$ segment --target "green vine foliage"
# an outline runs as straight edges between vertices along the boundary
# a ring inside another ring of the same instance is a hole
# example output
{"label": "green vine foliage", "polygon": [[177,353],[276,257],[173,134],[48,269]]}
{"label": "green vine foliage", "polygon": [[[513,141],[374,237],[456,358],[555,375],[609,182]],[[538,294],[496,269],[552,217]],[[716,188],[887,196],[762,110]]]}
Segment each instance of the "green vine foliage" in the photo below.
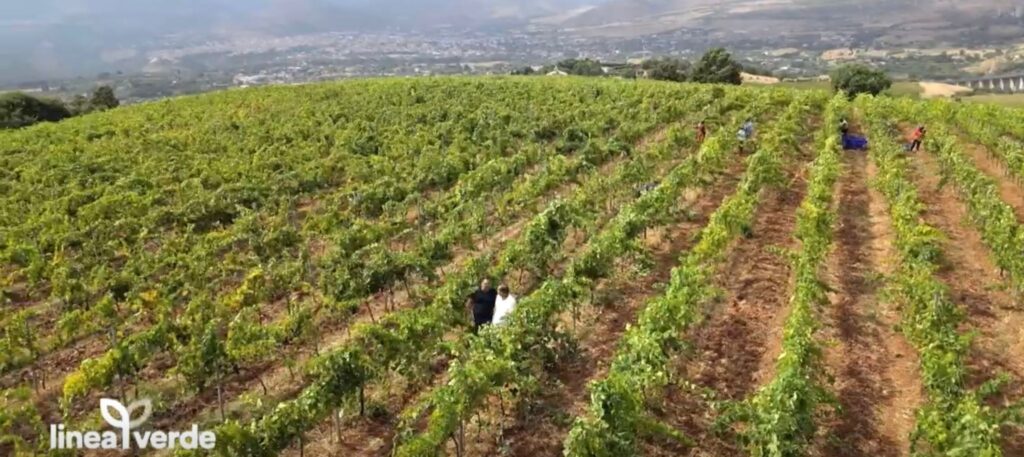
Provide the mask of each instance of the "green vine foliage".
{"label": "green vine foliage", "polygon": [[1007,176],[1013,179],[1019,184],[1024,184],[1024,129],[1022,125],[1024,118],[1017,110],[1003,108],[995,105],[985,104],[969,104],[955,107],[952,117],[955,121],[955,126],[962,130],[971,139],[979,142],[986,147],[989,154],[1003,163]]}
{"label": "green vine foliage", "polygon": [[[595,283],[608,275],[617,260],[637,249],[636,240],[648,227],[666,224],[665,215],[673,213],[683,189],[697,184],[722,159],[709,156],[703,160],[699,154],[689,158],[676,167],[651,191],[643,194],[621,209],[612,221],[589,241],[583,252],[570,263],[563,277],[549,279],[538,291],[523,299],[509,318],[508,324],[482,335],[479,342],[474,342],[449,371],[449,383],[432,391],[424,401],[405,414],[407,424],[415,421],[419,414],[427,408],[431,409],[425,430],[416,434],[408,425],[400,434],[395,452],[400,456],[432,456],[482,404],[486,398],[498,394],[505,384],[532,379],[530,371],[536,364],[534,359],[543,353],[556,333],[555,317],[586,298]],[[723,146],[721,141],[709,140],[709,144]]]}
{"label": "green vine foliage", "polygon": [[[701,230],[695,247],[680,259],[680,266],[673,269],[670,282],[664,294],[649,302],[641,312],[636,325],[628,329],[621,342],[607,376],[590,386],[590,405],[587,415],[576,420],[565,441],[565,456],[619,456],[636,455],[639,438],[650,435],[667,436],[690,445],[689,439],[647,415],[647,401],[670,380],[668,365],[671,355],[682,348],[678,336],[697,321],[701,304],[714,295],[713,285],[714,265],[723,258],[727,249],[750,223],[763,187],[780,183],[783,159],[796,131],[793,125],[798,124],[805,107],[811,99],[793,101],[768,132],[757,151],[747,159],[747,171],[736,192],[725,200],[711,216],[707,226]],[[726,129],[705,142],[689,171],[678,176],[691,176],[711,170],[701,170],[702,165],[719,170],[735,149],[730,131]]]}
{"label": "green vine foliage", "polygon": [[[982,235],[983,240],[990,249],[998,266],[1008,278],[1019,300],[1024,294],[1024,250],[1024,232],[1012,207],[1000,198],[998,183],[975,166],[948,125],[954,119],[972,113],[975,109],[967,108],[963,114],[956,110],[960,107],[948,102],[932,101],[920,104],[894,103],[886,105],[902,117],[926,120],[930,125],[924,150],[938,156],[943,179],[954,184],[969,211],[971,219]],[[1012,149],[995,149],[1005,151],[1006,163],[1011,167],[1014,153]],[[987,134],[989,145],[999,145]],[[983,127],[987,132],[992,129]]]}
{"label": "green vine foliage", "polygon": [[[55,352],[92,338],[104,345],[62,379],[59,402],[69,428],[89,423],[90,399],[148,385],[156,361],[168,361],[166,409],[189,395],[205,395],[277,361],[298,371],[296,392],[216,425],[220,456],[274,456],[393,376],[421,384],[440,355],[451,360],[446,380],[402,413],[394,453],[401,456],[434,456],[488,401],[514,391],[525,400],[535,393],[557,348],[567,343],[560,319],[587,303],[601,281],[617,274],[621,260],[646,255],[640,242],[647,230],[683,218],[682,190],[707,185],[728,164],[737,145],[726,127],[695,148],[691,125],[702,118],[717,126],[733,126],[748,116],[772,119],[746,160],[748,172],[677,266],[664,293],[649,302],[623,338],[608,375],[590,386],[590,405],[564,441],[567,456],[633,455],[644,437],[689,438],[647,414],[660,389],[673,380],[667,361],[687,344],[679,336],[696,323],[699,307],[716,292],[710,282],[733,242],[747,230],[764,188],[785,183],[783,170],[810,113],[826,105],[823,94],[634,81],[519,78],[423,78],[359,81],[226,92],[133,106],[0,134],[0,374],[13,378]],[[943,233],[921,222],[921,208],[900,149],[891,139],[894,118],[925,118],[932,127],[925,148],[939,159],[945,180],[955,186],[994,257],[1019,293],[1024,282],[1024,232],[993,182],[970,163],[957,140],[960,132],[986,145],[1016,179],[1024,175],[1023,116],[1012,111],[973,105],[863,98],[854,105],[866,114],[879,174],[876,186],[887,199],[897,235],[900,266],[888,283],[904,314],[901,329],[919,350],[928,401],[918,413],[913,452],[917,455],[999,456],[1000,423],[1020,423],[1021,409],[989,407],[987,396],[1001,388],[1002,377],[974,391],[965,387],[969,334],[961,332],[963,313],[936,277]],[[796,234],[802,245],[794,264],[796,290],[775,380],[727,412],[752,455],[802,455],[828,397],[822,386],[816,314],[824,291],[818,272],[831,240],[831,187],[838,173],[834,124],[848,101],[834,98],[828,105]],[[470,336],[463,303],[481,277],[521,280],[520,304],[504,326]],[[0,396],[0,449],[31,456],[45,440],[28,390],[13,388]],[[349,332],[341,343],[323,346],[323,330]]]}
{"label": "green vine foliage", "polygon": [[[439,288],[425,291],[428,305],[390,313],[374,323],[354,326],[349,342],[318,357],[307,370],[308,386],[295,398],[282,403],[266,414],[247,424],[230,422],[222,427],[231,439],[216,452],[221,455],[272,455],[293,442],[343,404],[359,394],[367,383],[393,371],[413,377],[424,370],[424,360],[441,349],[444,335],[454,327],[464,325],[463,304],[466,293],[484,276],[503,277],[514,267],[509,259],[523,259],[525,267],[539,271],[552,265],[558,258],[561,245],[570,230],[589,231],[597,228],[590,219],[605,202],[609,194],[622,191],[623,182],[648,175],[656,163],[671,158],[668,144],[647,148],[634,160],[624,162],[611,179],[597,172],[595,158],[607,161],[613,151],[598,141],[589,141],[587,156],[558,156],[535,175],[514,186],[511,192],[497,198],[498,215],[515,218],[517,208],[527,207],[548,189],[573,176],[586,177],[571,197],[555,200],[528,222],[518,236],[496,251],[476,256],[454,272],[447,272]],[[440,263],[449,257],[435,253],[449,250],[464,236],[496,225],[494,220],[483,220],[483,212],[487,207],[462,201],[452,209],[453,213],[436,235],[419,238],[419,258],[434,257]],[[673,117],[708,101],[701,91],[663,106]],[[651,110],[658,115],[653,119],[644,116],[630,123],[619,123],[617,141],[638,141],[638,135],[624,128],[665,118],[665,112]],[[380,249],[376,257],[384,268],[369,268],[375,271],[383,271],[404,262],[395,262],[396,254]],[[332,370],[317,370],[316,366],[334,366]],[[328,280],[332,284],[353,284],[349,282]],[[685,110],[670,108],[677,105],[691,107]],[[623,153],[620,146],[614,152]],[[438,248],[443,241],[448,246]]]}
{"label": "green vine foliage", "polygon": [[33,443],[25,439],[26,436],[34,436],[42,433],[45,428],[42,418],[33,402],[31,389],[27,388],[0,390],[0,449],[7,449],[12,452],[11,457],[25,457],[38,455],[46,450],[48,442]]}
{"label": "green vine foliage", "polygon": [[[358,303],[421,277],[434,282],[434,269],[450,261],[457,247],[471,245],[475,237],[494,230],[529,206],[539,196],[568,179],[599,164],[621,151],[608,149],[609,142],[635,141],[633,129],[607,136],[608,121],[624,99],[638,101],[661,93],[657,87],[639,88],[628,95],[619,92],[599,94],[587,90],[565,94],[579,110],[551,114],[548,107],[520,108],[531,116],[502,116],[503,121],[472,125],[492,115],[491,108],[514,106],[533,93],[512,82],[507,96],[485,102],[471,114],[431,130],[431,137],[417,124],[410,139],[407,128],[370,128],[379,147],[360,146],[360,155],[375,150],[370,159],[386,160],[394,169],[364,170],[376,166],[362,155],[338,189],[312,190],[283,195],[273,206],[242,208],[225,229],[197,232],[194,227],[184,233],[197,239],[169,237],[161,241],[171,252],[142,256],[155,262],[151,267],[159,272],[172,272],[174,276],[160,275],[160,289],[147,291],[141,278],[124,299],[131,303],[143,294],[157,293],[159,300],[172,304],[185,298],[191,302],[229,284],[235,292],[213,302],[213,306],[197,305],[205,314],[175,313],[158,318],[144,307],[125,324],[130,326],[165,325],[182,341],[168,341],[158,349],[187,351],[198,346],[188,340],[202,333],[192,328],[215,316],[229,323],[242,308],[279,300],[301,284],[320,284],[314,295],[328,304],[319,308],[313,326],[329,324],[350,315]],[[368,215],[351,205],[385,184],[394,189],[394,182],[381,183],[380,177],[423,174],[406,168],[424,164],[428,159],[460,164],[458,179],[412,178],[420,185],[399,196],[388,195],[394,204],[380,214]],[[528,129],[553,122],[578,125],[577,130],[587,133],[586,156],[558,154],[549,139],[529,144]],[[112,364],[85,361],[72,377],[66,400],[109,385],[115,378]],[[628,126],[650,128],[676,110],[653,111],[639,102],[625,109],[638,111]],[[418,140],[436,155],[383,154],[383,144],[414,144]],[[299,202],[314,197],[324,202],[309,212],[299,229],[288,225]],[[310,238],[326,240],[326,251],[313,259],[297,246]],[[141,356],[154,356],[157,352],[142,347],[121,349],[112,348],[101,358],[112,359],[125,350]],[[229,282],[245,265],[245,275],[240,285]],[[386,120],[401,123],[414,121],[404,114]],[[481,146],[472,146],[459,135],[481,139]],[[393,88],[387,83],[372,89],[385,93]],[[429,92],[438,88],[429,84],[412,90]],[[503,215],[498,221],[484,215],[496,211]],[[536,169],[526,180],[516,180],[520,174]],[[210,271],[223,273],[222,279],[208,278]],[[523,148],[510,152],[512,142],[522,143]],[[148,358],[139,358],[135,367],[142,369]],[[201,257],[178,250],[202,251]],[[188,359],[191,355],[181,352],[176,359]],[[131,339],[140,346],[149,339]],[[408,216],[411,210],[420,214],[412,220]],[[696,97],[682,99],[687,103],[696,103]],[[196,186],[197,196],[208,191]],[[323,160],[340,158],[334,152]],[[85,370],[104,371],[86,376]],[[394,249],[397,238],[404,249]],[[356,140],[367,141],[366,134]]]}
{"label": "green vine foliage", "polygon": [[810,166],[807,194],[798,210],[795,236],[801,246],[794,259],[793,288],[789,314],[783,329],[782,349],[776,365],[775,376],[755,394],[741,404],[730,406],[724,416],[725,421],[739,422],[740,436],[752,456],[786,457],[806,455],[808,447],[817,430],[823,407],[834,402],[828,389],[822,358],[822,345],[816,336],[820,308],[828,303],[825,284],[821,272],[832,245],[836,203],[833,194],[840,173],[841,145],[837,133],[840,120],[847,110],[847,98],[839,93],[826,107],[823,126],[818,136],[816,158]]}
{"label": "green vine foliage", "polygon": [[921,361],[921,375],[927,394],[927,402],[917,411],[911,453],[916,456],[1003,456],[1000,446],[1000,425],[1014,416],[1015,408],[996,410],[984,403],[984,397],[998,388],[998,381],[972,392],[965,386],[967,357],[970,345],[970,336],[959,331],[964,318],[962,309],[950,300],[947,288],[935,276],[941,251],[942,233],[923,222],[921,216],[923,208],[909,176],[909,162],[901,147],[893,140],[894,132],[888,116],[896,113],[887,100],[866,98],[857,99],[857,104],[867,115],[868,133],[876,141],[870,153],[879,170],[876,186],[887,199],[896,234],[896,245],[901,261],[889,281],[890,295],[904,307],[901,329],[918,350]]}

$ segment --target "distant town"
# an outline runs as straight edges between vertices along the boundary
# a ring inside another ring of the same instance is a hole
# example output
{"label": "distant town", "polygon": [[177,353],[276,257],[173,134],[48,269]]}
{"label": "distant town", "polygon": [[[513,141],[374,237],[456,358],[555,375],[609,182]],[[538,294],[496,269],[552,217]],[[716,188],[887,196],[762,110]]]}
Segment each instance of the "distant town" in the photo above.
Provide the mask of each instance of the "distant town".
{"label": "distant town", "polygon": [[[88,93],[100,84],[112,87],[125,104],[214,90],[272,84],[292,84],[359,77],[476,74],[508,74],[525,66],[539,67],[566,58],[587,58],[616,63],[636,62],[659,55],[691,59],[716,44],[700,30],[689,29],[637,38],[571,37],[536,30],[499,34],[459,31],[420,33],[324,33],[277,37],[245,37],[224,41],[193,42],[172,37],[145,50],[128,49],[115,52],[110,71],[68,79],[23,82],[0,88],[5,91],[24,91],[64,99]],[[740,41],[728,47],[745,67],[761,69],[760,73],[785,78],[813,78],[826,73],[839,61],[859,60],[881,66],[896,78],[952,79],[964,75],[964,68],[1010,51],[989,49],[872,49],[848,35],[785,36],[775,40]]]}

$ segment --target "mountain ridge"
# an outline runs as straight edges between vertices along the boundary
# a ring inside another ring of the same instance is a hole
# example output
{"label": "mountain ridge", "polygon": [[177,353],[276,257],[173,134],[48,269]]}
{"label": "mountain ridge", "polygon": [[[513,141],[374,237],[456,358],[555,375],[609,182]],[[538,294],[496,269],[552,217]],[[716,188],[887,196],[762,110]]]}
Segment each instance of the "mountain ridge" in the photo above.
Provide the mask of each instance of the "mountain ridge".
{"label": "mountain ridge", "polygon": [[[997,19],[1015,19],[1019,26],[1024,12],[1024,0],[979,0],[968,3],[949,0],[865,0],[854,3],[831,0],[810,1],[800,0],[611,0],[556,25],[563,30],[592,35],[639,35],[692,28],[724,33],[734,32],[763,37],[789,33],[827,33],[846,30],[856,33],[858,28],[868,30],[898,26],[901,30],[879,30],[880,35],[895,34],[903,30],[929,29],[938,32],[940,37],[956,38],[949,30],[972,26],[985,27]],[[616,29],[626,29],[626,33],[616,33]]]}

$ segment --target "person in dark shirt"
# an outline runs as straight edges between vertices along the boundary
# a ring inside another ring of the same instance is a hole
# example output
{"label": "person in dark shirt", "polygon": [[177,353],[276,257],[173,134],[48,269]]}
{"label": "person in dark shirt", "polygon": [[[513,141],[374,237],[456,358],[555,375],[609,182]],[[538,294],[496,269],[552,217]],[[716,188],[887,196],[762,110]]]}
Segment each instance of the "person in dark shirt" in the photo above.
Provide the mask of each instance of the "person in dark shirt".
{"label": "person in dark shirt", "polygon": [[497,296],[497,292],[491,285],[489,279],[483,279],[480,284],[480,287],[469,296],[467,304],[471,308],[474,322],[474,334],[478,331],[480,327],[491,323],[493,317]]}
{"label": "person in dark shirt", "polygon": [[636,186],[635,196],[639,197],[650,192],[654,190],[658,187],[658,183],[654,182],[648,182]]}

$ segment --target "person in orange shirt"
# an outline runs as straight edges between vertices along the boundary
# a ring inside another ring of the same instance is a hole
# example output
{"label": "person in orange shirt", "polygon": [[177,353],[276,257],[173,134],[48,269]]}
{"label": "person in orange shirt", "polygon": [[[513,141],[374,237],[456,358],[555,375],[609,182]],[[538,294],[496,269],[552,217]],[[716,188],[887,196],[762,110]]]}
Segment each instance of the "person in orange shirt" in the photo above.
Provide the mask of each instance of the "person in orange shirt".
{"label": "person in orange shirt", "polygon": [[923,138],[926,132],[925,126],[918,126],[914,131],[911,136],[911,142],[909,146],[909,152],[915,152],[919,151],[922,143]]}

